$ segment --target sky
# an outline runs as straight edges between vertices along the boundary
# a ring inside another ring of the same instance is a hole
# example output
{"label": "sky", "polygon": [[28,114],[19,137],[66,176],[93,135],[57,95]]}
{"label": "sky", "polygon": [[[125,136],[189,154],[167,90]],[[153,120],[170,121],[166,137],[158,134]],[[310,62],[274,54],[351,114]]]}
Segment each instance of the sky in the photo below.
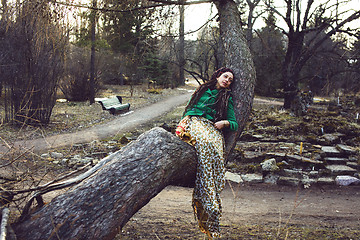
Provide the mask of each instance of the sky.
{"label": "sky", "polygon": [[[185,32],[188,32],[196,30],[206,23],[209,19],[217,13],[216,7],[209,3],[205,3],[201,4],[186,6],[185,11]],[[353,0],[345,7],[348,9],[360,10],[360,0]],[[255,24],[255,28],[260,28],[263,26],[263,22],[259,18]],[[196,39],[197,33],[185,35],[187,39]],[[275,4],[279,6],[284,5],[284,0],[275,0]],[[313,5],[318,6],[317,2],[322,2],[326,0],[316,0]],[[359,26],[360,24],[360,20],[358,20],[352,24]],[[307,1],[303,0],[304,4],[304,8]],[[278,20],[279,24],[282,21]],[[331,0],[335,2],[337,0]],[[279,10],[282,8],[278,8]]]}
{"label": "sky", "polygon": [[[212,4],[206,3],[202,3],[204,4],[198,4],[190,6],[186,6],[185,11],[185,32],[189,32],[194,31],[198,29],[202,26],[210,19],[217,14],[217,10],[215,6]],[[198,33],[196,32],[191,34],[187,34],[186,37],[188,39],[196,39]]]}

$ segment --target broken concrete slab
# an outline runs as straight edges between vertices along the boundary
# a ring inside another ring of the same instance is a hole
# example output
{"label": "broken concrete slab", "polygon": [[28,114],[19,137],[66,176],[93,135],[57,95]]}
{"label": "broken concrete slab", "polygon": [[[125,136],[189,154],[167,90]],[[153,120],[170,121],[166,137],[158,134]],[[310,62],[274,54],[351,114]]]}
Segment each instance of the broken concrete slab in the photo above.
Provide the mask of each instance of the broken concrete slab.
{"label": "broken concrete slab", "polygon": [[315,164],[323,164],[323,161],[311,159],[309,158],[297,155],[287,155],[286,157],[291,160],[302,161],[300,162]]}
{"label": "broken concrete slab", "polygon": [[261,183],[263,182],[263,178],[262,174],[258,174],[254,173],[255,174],[242,174],[241,177],[245,182],[254,183]]}
{"label": "broken concrete slab", "polygon": [[279,169],[278,165],[277,167],[276,159],[274,158],[270,158],[272,159],[265,160],[264,162],[260,163],[261,167],[262,167],[262,171],[267,172],[271,172],[278,171]]}
{"label": "broken concrete slab", "polygon": [[357,172],[356,170],[348,166],[344,165],[329,165],[325,167],[326,169],[330,170],[331,174],[334,175],[352,175]]}
{"label": "broken concrete slab", "polygon": [[294,186],[298,186],[300,182],[301,181],[297,178],[291,177],[280,176],[277,182],[280,185]]}
{"label": "broken concrete slab", "polygon": [[327,164],[340,165],[345,165],[348,160],[347,158],[333,157],[325,157],[324,160]]}
{"label": "broken concrete slab", "polygon": [[287,169],[283,169],[282,173],[285,177],[298,178],[302,178],[304,174],[302,170]]}
{"label": "broken concrete slab", "polygon": [[337,185],[346,186],[353,184],[355,185],[360,184],[360,179],[357,178],[352,176],[344,175],[340,175],[335,178],[335,181]]}
{"label": "broken concrete slab", "polygon": [[243,180],[240,175],[226,171],[225,174],[225,180],[231,181],[236,183],[240,183],[244,181]]}
{"label": "broken concrete slab", "polygon": [[346,166],[350,167],[354,169],[360,170],[360,166],[357,162],[353,162],[349,161],[347,163],[346,161]]}
{"label": "broken concrete slab", "polygon": [[341,152],[335,147],[331,146],[323,146],[321,149],[323,155],[327,157],[337,157],[341,156]]}
{"label": "broken concrete slab", "polygon": [[335,180],[333,178],[329,177],[320,177],[322,178],[318,178],[317,183],[318,184],[330,185],[335,184]]}
{"label": "broken concrete slab", "polygon": [[322,138],[327,142],[331,144],[334,143],[341,141],[340,140],[340,136],[337,134],[325,134],[321,136],[323,137]]}
{"label": "broken concrete slab", "polygon": [[263,183],[273,184],[277,184],[278,178],[279,180],[279,175],[272,173],[270,173],[266,175],[263,180],[265,182]]}
{"label": "broken concrete slab", "polygon": [[257,162],[262,161],[265,157],[266,153],[262,152],[250,151],[244,151],[243,153],[243,157],[245,162],[255,162],[253,161]]}
{"label": "broken concrete slab", "polygon": [[337,144],[336,147],[339,151],[345,154],[349,155],[356,154],[356,151],[354,147],[353,149],[353,147],[342,144]]}
{"label": "broken concrete slab", "polygon": [[267,154],[266,152],[266,157],[268,158],[272,158],[281,159],[285,158],[286,154],[285,153],[269,152]]}

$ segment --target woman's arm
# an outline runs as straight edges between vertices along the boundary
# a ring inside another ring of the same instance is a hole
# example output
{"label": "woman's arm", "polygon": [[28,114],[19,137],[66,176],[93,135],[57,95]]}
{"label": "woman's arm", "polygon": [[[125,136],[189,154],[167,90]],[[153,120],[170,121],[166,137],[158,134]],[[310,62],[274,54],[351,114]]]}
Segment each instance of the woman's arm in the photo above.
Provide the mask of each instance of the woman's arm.
{"label": "woman's arm", "polygon": [[219,129],[219,130],[230,126],[230,124],[228,120],[222,120],[214,123],[215,128]]}
{"label": "woman's arm", "polygon": [[229,123],[229,126],[230,130],[235,131],[237,131],[239,126],[236,119],[234,110],[234,106],[232,97],[230,97],[229,100],[227,115],[227,119]]}
{"label": "woman's arm", "polygon": [[236,120],[234,111],[233,102],[232,98],[230,96],[229,101],[227,113],[227,118],[228,119],[219,121],[214,124],[216,129],[222,129],[228,127],[231,129],[229,130],[235,131],[238,129],[238,125],[237,120]]}

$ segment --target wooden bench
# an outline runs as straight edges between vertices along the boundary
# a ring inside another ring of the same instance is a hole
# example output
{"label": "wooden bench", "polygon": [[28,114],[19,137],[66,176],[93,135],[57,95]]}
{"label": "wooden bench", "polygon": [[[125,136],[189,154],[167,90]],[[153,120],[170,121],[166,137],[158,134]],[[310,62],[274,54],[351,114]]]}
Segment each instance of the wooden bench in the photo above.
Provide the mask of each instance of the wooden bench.
{"label": "wooden bench", "polygon": [[124,111],[128,111],[130,107],[130,103],[122,104],[122,98],[121,96],[117,96],[115,97],[109,98],[98,101],[101,105],[103,110],[108,110],[111,114],[115,114],[115,113]]}

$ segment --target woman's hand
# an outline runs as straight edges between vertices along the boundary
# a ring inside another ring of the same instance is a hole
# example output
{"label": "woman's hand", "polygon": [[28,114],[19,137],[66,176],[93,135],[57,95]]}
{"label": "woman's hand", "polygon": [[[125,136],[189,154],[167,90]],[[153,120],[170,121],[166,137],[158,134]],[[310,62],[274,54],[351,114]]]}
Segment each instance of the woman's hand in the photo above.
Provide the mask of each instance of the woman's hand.
{"label": "woman's hand", "polygon": [[215,128],[220,130],[226,127],[230,126],[230,125],[229,121],[225,120],[220,120],[222,121],[219,121],[214,124]]}
{"label": "woman's hand", "polygon": [[180,139],[185,132],[185,128],[182,126],[177,126],[176,130],[175,134],[176,132],[176,135],[180,137]]}

